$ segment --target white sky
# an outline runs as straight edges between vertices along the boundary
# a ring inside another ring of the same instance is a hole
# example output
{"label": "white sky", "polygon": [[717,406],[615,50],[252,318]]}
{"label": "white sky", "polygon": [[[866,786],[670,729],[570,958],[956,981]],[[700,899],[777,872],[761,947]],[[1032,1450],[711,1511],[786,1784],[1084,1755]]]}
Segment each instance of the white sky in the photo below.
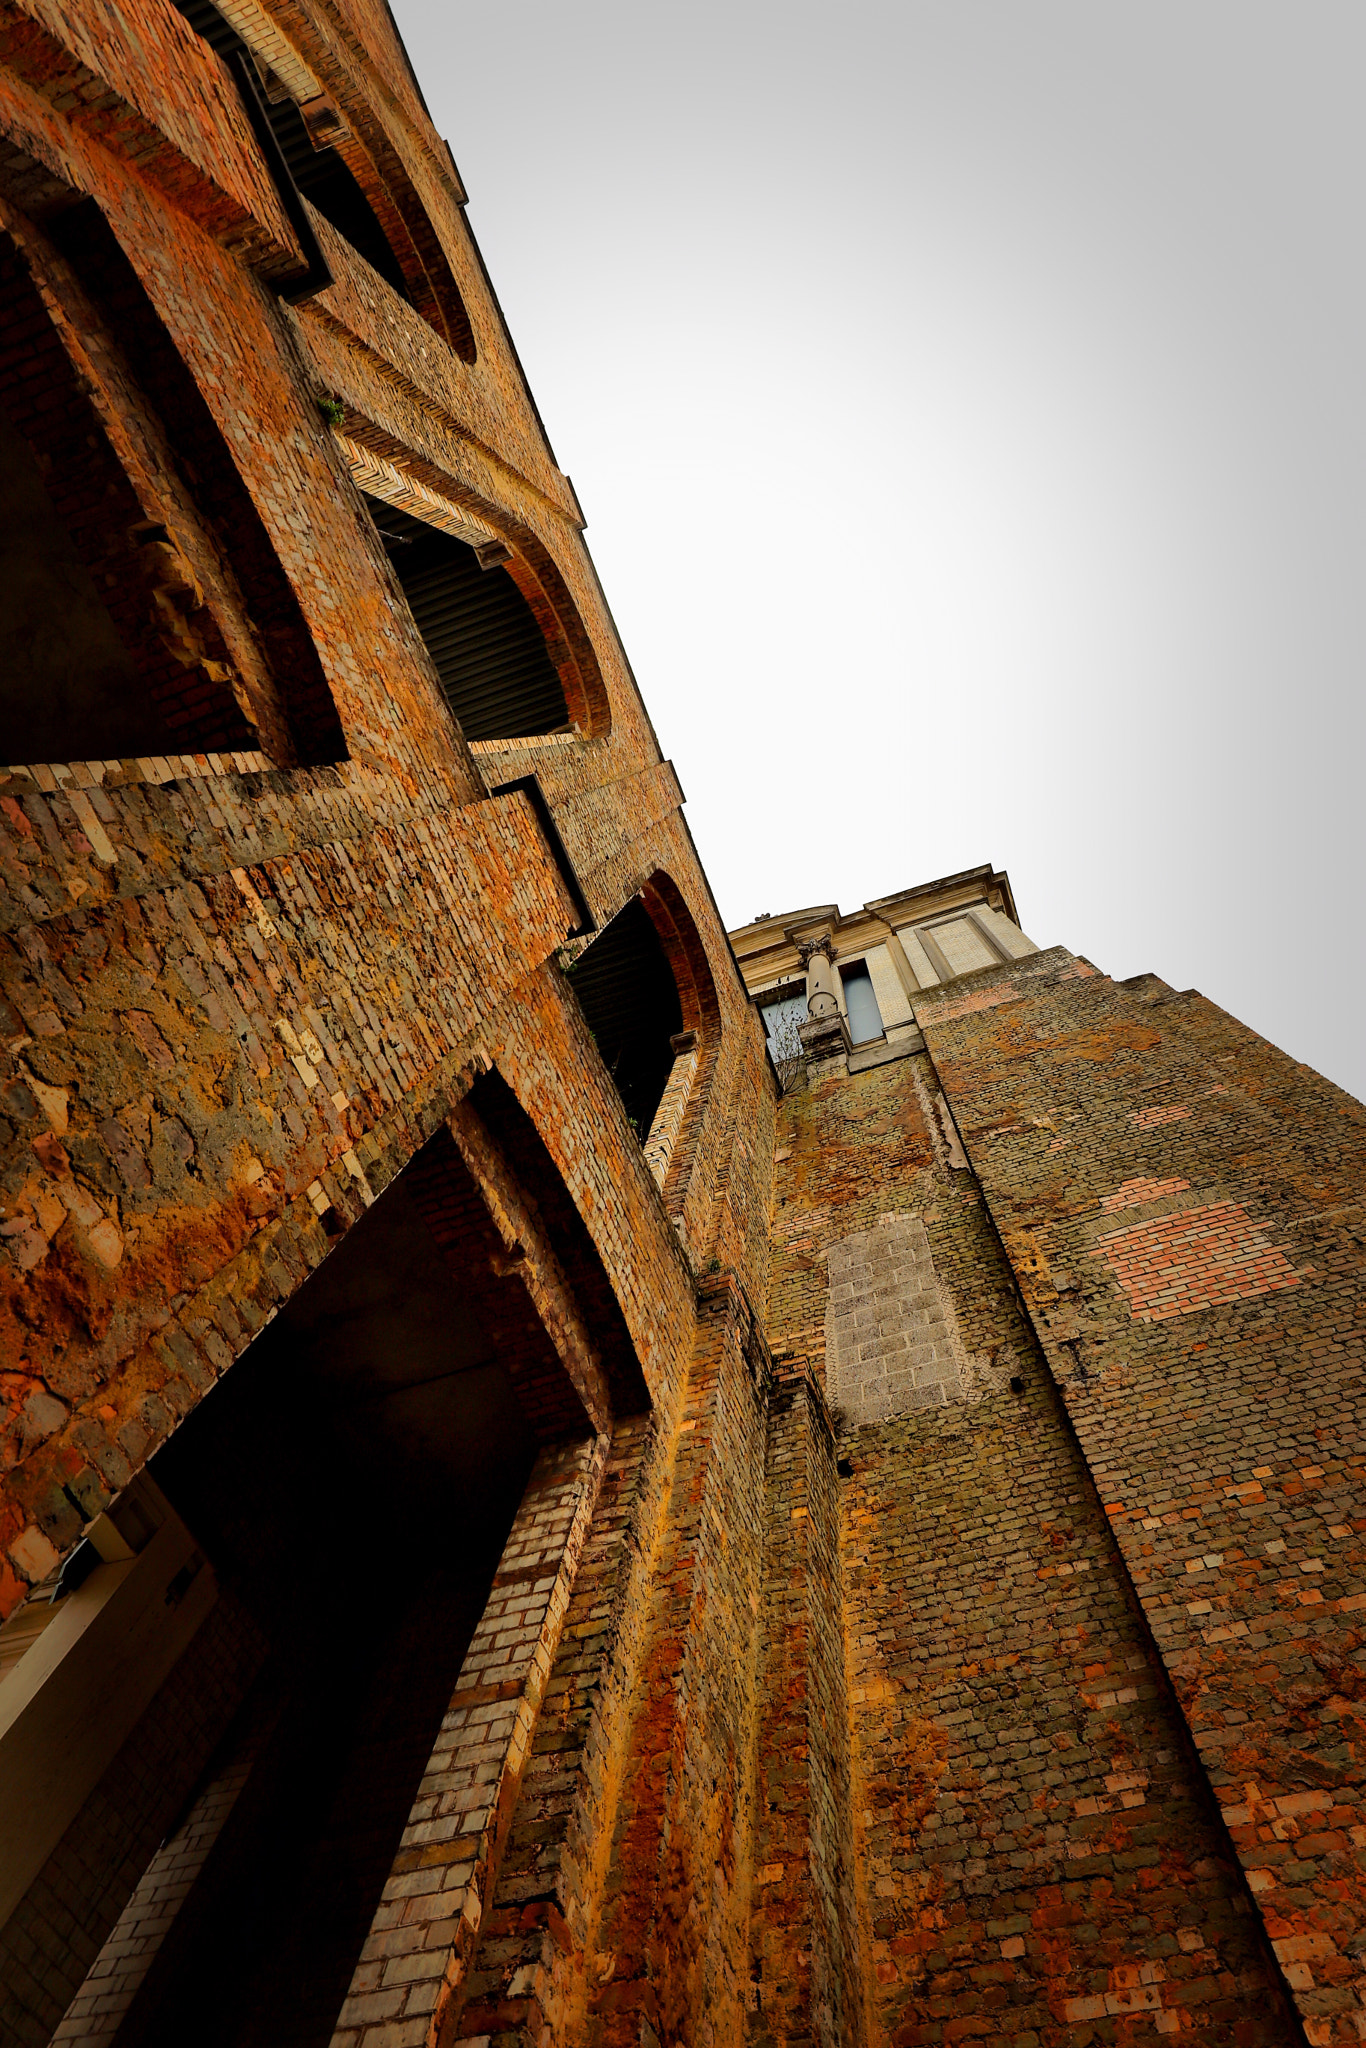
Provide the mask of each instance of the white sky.
{"label": "white sky", "polygon": [[1366,1094],[1360,906],[1366,505],[1366,10],[1359,0],[843,0],[697,0],[685,9],[614,0],[493,7],[396,0],[408,49],[470,192],[472,220],[555,448],[585,504],[590,545],[727,921],[820,901],[858,902],[989,859],[1009,869],[1026,931],[1124,977],[1146,969],[1204,993],[1358,1094]]}

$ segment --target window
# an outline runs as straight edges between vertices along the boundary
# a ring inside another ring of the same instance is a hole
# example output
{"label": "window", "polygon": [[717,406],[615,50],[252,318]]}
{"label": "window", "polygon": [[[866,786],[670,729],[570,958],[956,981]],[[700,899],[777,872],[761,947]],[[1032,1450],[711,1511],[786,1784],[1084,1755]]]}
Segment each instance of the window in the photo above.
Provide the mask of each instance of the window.
{"label": "window", "polygon": [[339,151],[326,143],[316,145],[297,104],[287,97],[265,102],[270,123],[298,190],[403,299],[411,298],[405,276],[373,207]]}
{"label": "window", "polygon": [[[0,759],[9,764],[125,759],[179,753],[264,751],[279,766],[344,759],[345,744],[319,657],[296,597],[226,442],[169,330],[95,200],[82,199],[53,213],[44,238],[27,229],[22,243],[0,233],[0,340],[10,371],[0,403]],[[140,454],[136,472],[125,465],[126,440],[106,429],[117,417]]]}
{"label": "window", "polygon": [[801,1057],[802,1050],[798,1028],[808,1015],[807,997],[804,992],[784,996],[760,1006],[769,1052],[775,1066],[780,1066],[784,1061]]}
{"label": "window", "polygon": [[860,960],[841,965],[839,970],[844,992],[851,1039],[855,1045],[883,1036],[883,1022],[866,960]]}
{"label": "window", "polygon": [[580,956],[571,970],[571,984],[603,1060],[619,1092],[628,1117],[642,1144],[649,1134],[676,1057],[670,1040],[683,1029],[682,1010],[676,981],[654,922],[640,898],[633,898]]}
{"label": "window", "polygon": [[[335,760],[346,752],[318,657],[294,596],[221,434],[160,316],[96,203],[87,198],[54,214],[47,241],[27,232],[23,245],[0,234],[0,344],[11,370],[0,406],[0,759],[13,764],[264,749],[275,762]],[[133,475],[105,427],[120,414],[143,458]],[[242,587],[254,593],[248,615]]]}
{"label": "window", "polygon": [[[374,209],[338,150],[324,142],[316,145],[296,101],[276,85],[274,97],[263,88],[261,96],[274,135],[298,190],[403,298],[409,295],[404,275]],[[180,12],[209,46],[224,58],[249,46],[211,0],[175,0]]]}
{"label": "window", "polygon": [[477,353],[468,315],[439,236],[393,147],[374,123],[363,140],[255,0],[231,6],[232,19],[211,0],[174,0],[182,15],[217,55],[230,61],[245,53],[255,72],[253,126],[263,113],[295,187],[363,259],[444,338],[462,361],[474,363]]}
{"label": "window", "polygon": [[371,513],[451,709],[468,741],[517,738],[568,730],[570,723],[563,685],[534,614],[502,563],[484,567],[472,546],[388,503],[375,502]]}

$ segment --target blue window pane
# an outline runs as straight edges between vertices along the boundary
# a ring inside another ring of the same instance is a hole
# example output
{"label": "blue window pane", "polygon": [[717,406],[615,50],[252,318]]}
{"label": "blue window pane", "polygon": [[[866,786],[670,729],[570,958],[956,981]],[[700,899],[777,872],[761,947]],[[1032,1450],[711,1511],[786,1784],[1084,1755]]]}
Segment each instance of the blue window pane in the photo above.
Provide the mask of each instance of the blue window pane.
{"label": "blue window pane", "polygon": [[846,1002],[851,1039],[856,1044],[880,1037],[883,1033],[883,1024],[867,965],[861,960],[840,968]]}

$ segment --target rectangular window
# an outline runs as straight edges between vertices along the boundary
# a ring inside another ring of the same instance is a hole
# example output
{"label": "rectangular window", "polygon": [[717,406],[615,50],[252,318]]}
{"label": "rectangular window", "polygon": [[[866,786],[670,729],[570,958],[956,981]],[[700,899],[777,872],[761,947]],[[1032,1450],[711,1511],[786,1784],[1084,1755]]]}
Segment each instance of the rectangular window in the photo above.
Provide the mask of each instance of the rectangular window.
{"label": "rectangular window", "polygon": [[844,991],[851,1039],[855,1045],[883,1036],[883,1022],[867,962],[860,960],[841,965],[839,970]]}
{"label": "rectangular window", "polygon": [[807,1017],[807,998],[803,992],[760,1006],[770,1055],[776,1066],[786,1060],[800,1058],[802,1051],[798,1025]]}

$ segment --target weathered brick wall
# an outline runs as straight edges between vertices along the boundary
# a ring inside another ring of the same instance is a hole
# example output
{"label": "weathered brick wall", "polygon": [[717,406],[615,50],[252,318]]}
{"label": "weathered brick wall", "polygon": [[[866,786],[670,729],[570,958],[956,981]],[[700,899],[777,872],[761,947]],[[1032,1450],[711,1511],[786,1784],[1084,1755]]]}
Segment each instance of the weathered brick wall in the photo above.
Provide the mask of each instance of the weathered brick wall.
{"label": "weathered brick wall", "polygon": [[1363,1810],[1359,1734],[1363,1676],[1362,1470],[1362,1180],[1366,1111],[1197,996],[1174,994],[1152,976],[1121,986],[1056,953],[1005,974],[976,977],[962,996],[916,1010],[1000,1235],[1024,1286],[1032,1321],[1103,1499],[1108,1518],[1312,2042],[1355,2041],[1366,2023],[1361,1994]]}
{"label": "weathered brick wall", "polygon": [[717,2042],[740,2038],[751,1847],[767,1360],[751,1311],[732,1274],[703,1283],[696,1345],[655,1526],[657,1533],[638,1675],[629,1705],[620,1799],[611,1818],[611,1854],[596,1931],[597,1973],[588,1990],[588,2035],[605,2043],[684,2040],[704,2009]]}
{"label": "weathered brick wall", "polygon": [[[460,188],[379,3],[271,1],[274,28],[345,117],[347,158],[391,236],[414,302],[405,303],[316,215],[334,284],[292,311],[272,291],[300,260],[227,73],[171,6],[17,0],[0,55],[0,207],[37,308],[8,369],[54,360],[102,434],[108,487],[85,552],[115,563],[131,517],[179,519],[206,593],[203,652],[255,718],[260,751],[27,764],[0,778],[0,1341],[5,1369],[0,1612],[24,1597],[438,1128],[455,1115],[470,1179],[503,1243],[522,1243],[526,1299],[611,1450],[593,1521],[577,1502],[573,1559],[516,1609],[523,1752],[457,1759],[412,1827],[480,1838],[477,1931],[423,1918],[432,1844],[414,1833],[355,1986],[349,2028],[516,2038],[689,2041],[880,2039],[1123,2040],[1148,2027],[1214,2041],[1288,2039],[1252,1899],[1316,2043],[1355,2038],[1358,1981],[1359,1401],[1360,1125],[1349,1106],[1194,999],[1112,985],[1062,954],[960,980],[920,1017],[930,1051],[850,1079],[828,1071],[781,1106],[706,883],[582,540],[580,511],[539,424],[462,213]],[[454,727],[356,484],[368,462],[503,539],[581,723],[579,732],[469,747]],[[643,891],[678,971],[697,1061],[662,1189],[644,1158],[554,955],[573,913],[527,802],[486,790],[536,773],[599,924]],[[77,1945],[47,1891],[4,1931],[46,2014],[127,1899],[152,1845],[121,1812],[70,1837],[95,1909]],[[95,194],[133,278],[62,258],[49,209]],[[514,1121],[460,1124],[459,1104],[494,1069],[535,1129],[546,1175],[529,1199]],[[183,463],[221,464],[233,520],[199,526]],[[92,512],[74,467],[53,479],[69,517]],[[761,1326],[781,1356],[775,1403]]]}
{"label": "weathered brick wall", "polygon": [[[203,581],[240,676],[285,692],[256,749],[32,762],[0,778],[0,1034],[4,1039],[0,1338],[5,1358],[0,1612],[40,1581],[480,1080],[495,1068],[535,1127],[560,1193],[585,1228],[653,1413],[614,1418],[614,1463],[556,1661],[532,1796],[484,1816],[509,1855],[483,1933],[455,1944],[477,2013],[523,1999],[562,2026],[627,2027],[626,2012],[658,2006],[677,2036],[706,1997],[738,2027],[743,2002],[765,1413],[747,1297],[764,1304],[774,1095],[761,1044],[679,806],[582,542],[578,507],[540,428],[460,209],[458,180],[422,109],[382,5],[270,11],[352,130],[345,149],[417,286],[406,305],[315,215],[334,285],[291,311],[270,290],[299,260],[224,69],[163,0],[137,25],[95,0],[72,16],[22,0],[0,64],[0,202],[44,307],[43,347],[64,349],[123,476],[123,511],[186,522],[185,443],[141,352],[122,350],[132,301],[76,279],[44,224],[50,207],[93,194],[197,403],[196,429],[241,481],[238,527],[202,534]],[[577,679],[580,733],[470,748],[453,725],[352,475],[373,458],[500,536],[559,665]],[[645,890],[697,1008],[698,1063],[663,1191],[653,1178],[554,956],[574,913],[524,798],[488,799],[487,788],[535,773],[599,924]],[[407,1893],[363,1960],[347,2025],[428,2029],[443,1977],[407,1939]],[[534,1239],[526,1286],[591,1407],[604,1402],[580,1280]],[[335,737],[333,752],[288,754],[301,672],[264,630],[292,606]],[[109,1858],[106,1922],[129,1898],[150,1843],[86,1848]],[[467,1162],[498,1229],[519,1227],[498,1152]],[[267,547],[288,602],[270,613],[242,563],[247,528]],[[141,1963],[165,1920],[155,1872],[129,1933]],[[530,1990],[500,1945],[544,1938],[555,1953]],[[662,1726],[680,1764],[678,1784],[660,1783],[650,1744]],[[697,1275],[717,1294],[698,1332]]]}
{"label": "weathered brick wall", "polygon": [[[843,1479],[839,1553],[853,1760],[861,1955],[873,2039],[912,2043],[980,2037],[1025,2043],[1129,2039],[1135,2026],[1215,2041],[1294,2040],[1249,1898],[1129,1588],[1124,1564],[1020,1307],[1014,1282],[944,1109],[931,1061],[918,1054],[858,1076],[834,1073],[784,1098],[779,1129],[770,1338],[821,1373],[830,1326],[858,1401],[838,1417]],[[767,1916],[799,1910],[785,1870],[763,1896]],[[908,1245],[903,1256],[872,1260],[868,1240]],[[835,1273],[856,1299],[831,1293]]]}
{"label": "weathered brick wall", "polygon": [[484,1913],[455,2039],[481,2041],[494,2034],[574,2039],[591,1982],[596,1982],[600,1966],[594,1936],[612,1835],[611,1817],[620,1790],[629,1698],[639,1664],[648,1596],[649,1565],[639,1552],[656,1526],[666,1456],[659,1430],[643,1414],[617,1425],[590,1524],[490,1908]]}
{"label": "weathered brick wall", "polygon": [[[219,359],[204,387],[219,399],[232,374],[262,392],[260,414],[232,408],[239,459],[254,454],[268,517],[348,721],[382,706],[400,745],[398,779],[379,763],[260,776],[256,760],[132,763],[10,777],[3,828],[11,1052],[13,1135],[7,1174],[13,1360],[23,1359],[8,1540],[30,1545],[21,1514],[58,1549],[245,1340],[235,1302],[252,1284],[225,1278],[223,1314],[193,1299],[205,1276],[225,1276],[248,1242],[264,1255],[291,1201],[316,1186],[342,1223],[365,1197],[365,1167],[397,1141],[384,1122],[412,1125],[411,1104],[455,1050],[459,1065],[487,1020],[552,950],[568,919],[566,901],[522,800],[478,801],[479,778],[418,670],[391,660],[378,690],[353,667],[358,647],[401,647],[366,526],[328,456],[328,436],[281,374],[283,354],[257,287],[228,293],[222,252],[205,243],[202,300],[196,346],[219,318]],[[546,750],[576,792],[564,829],[602,920],[656,872],[676,873],[722,1001],[707,1054],[706,1127],[692,1139],[685,1201],[698,1257],[705,1255],[726,1170],[727,1108],[753,1037],[713,908],[677,814],[678,788],[663,766],[649,769],[649,799],[613,757],[643,723],[629,699],[611,740]],[[315,465],[311,477],[283,475],[279,405],[297,408],[286,446]],[[551,1122],[564,1123],[568,1071],[540,1090]],[[203,1331],[208,1362],[195,1335],[164,1329],[168,1301]],[[181,1364],[140,1356],[155,1329]],[[292,504],[310,503],[306,565]],[[301,1213],[298,1227],[320,1253],[314,1218]],[[750,1246],[764,1205],[761,1195],[746,1218]],[[250,371],[232,355],[257,343]],[[242,437],[271,432],[269,453]]]}
{"label": "weathered brick wall", "polygon": [[849,1730],[839,1549],[840,1491],[834,1433],[819,1386],[806,1372],[779,1367],[770,1406],[767,1463],[760,1733],[758,1748],[748,2038],[760,2047],[793,2041],[860,2042],[866,2039],[865,1993],[858,1950]]}
{"label": "weathered brick wall", "polygon": [[457,2038],[522,2044],[550,2040],[683,2042],[705,2025],[716,2042],[741,2039],[746,1977],[744,1934],[751,1868],[766,1365],[749,1310],[731,1275],[705,1282],[696,1353],[679,1401],[618,1426],[565,1624],[494,1898],[471,1967]]}

